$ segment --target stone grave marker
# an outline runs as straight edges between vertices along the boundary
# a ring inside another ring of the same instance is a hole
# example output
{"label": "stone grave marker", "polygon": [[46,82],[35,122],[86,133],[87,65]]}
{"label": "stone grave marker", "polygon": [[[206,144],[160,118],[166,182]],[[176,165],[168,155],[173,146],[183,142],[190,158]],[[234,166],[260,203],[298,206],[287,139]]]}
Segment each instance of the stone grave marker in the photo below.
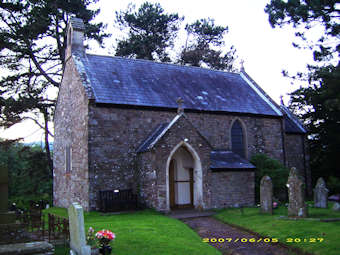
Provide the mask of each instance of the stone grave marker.
{"label": "stone grave marker", "polygon": [[263,213],[267,213],[272,214],[272,209],[273,203],[272,199],[273,197],[273,187],[271,178],[268,176],[263,176],[260,183],[260,196],[261,212]]}
{"label": "stone grave marker", "polygon": [[303,180],[298,174],[296,167],[292,167],[289,175],[287,184],[288,190],[289,201],[288,210],[288,216],[299,217],[303,217],[301,218],[307,217],[307,207],[304,200],[305,188],[305,184]]}
{"label": "stone grave marker", "polygon": [[335,202],[332,208],[332,210],[336,211],[340,211],[340,203],[336,202]]}
{"label": "stone grave marker", "polygon": [[71,249],[70,254],[73,255],[89,255],[91,254],[91,250],[90,246],[86,245],[85,229],[84,224],[83,208],[77,203],[72,203],[70,207],[68,209],[69,220],[70,240],[70,247]]}
{"label": "stone grave marker", "polygon": [[321,176],[317,181],[317,183],[314,189],[314,207],[323,208],[327,208],[328,206],[328,194],[329,190],[326,187],[326,185],[324,180]]}

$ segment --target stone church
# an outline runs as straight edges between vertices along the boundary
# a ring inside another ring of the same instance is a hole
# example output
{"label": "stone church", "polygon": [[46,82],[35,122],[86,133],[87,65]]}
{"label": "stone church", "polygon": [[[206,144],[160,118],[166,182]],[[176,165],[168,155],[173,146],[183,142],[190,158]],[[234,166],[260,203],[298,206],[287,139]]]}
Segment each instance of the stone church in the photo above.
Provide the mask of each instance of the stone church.
{"label": "stone church", "polygon": [[134,59],[86,54],[83,44],[84,34],[84,25],[80,19],[73,18],[68,26],[66,62],[54,117],[55,132],[54,153],[54,206],[67,207],[76,200],[87,210],[98,210],[99,190],[131,189],[138,195],[138,199],[147,206],[164,212],[183,207],[203,209],[254,205],[255,197],[254,193],[256,169],[249,161],[253,154],[264,153],[280,161],[288,167],[296,166],[309,182],[308,155],[305,144],[306,130],[287,108],[278,105],[242,70],[238,73],[234,73]]}

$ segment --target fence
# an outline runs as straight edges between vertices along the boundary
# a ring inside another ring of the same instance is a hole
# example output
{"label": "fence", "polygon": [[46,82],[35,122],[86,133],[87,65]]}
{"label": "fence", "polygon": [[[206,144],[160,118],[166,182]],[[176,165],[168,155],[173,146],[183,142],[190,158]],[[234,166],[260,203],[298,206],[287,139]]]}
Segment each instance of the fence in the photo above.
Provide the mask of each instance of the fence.
{"label": "fence", "polygon": [[69,223],[68,219],[64,218],[51,214],[50,214],[44,216],[41,209],[33,208],[25,212],[17,211],[15,215],[13,215],[15,218],[14,223],[4,224],[0,224],[0,244],[5,244],[20,243],[36,241],[46,241],[54,243],[63,243],[65,246],[69,241]]}
{"label": "fence", "polygon": [[100,211],[105,212],[110,212],[126,210],[137,209],[138,207],[137,195],[133,194],[132,190],[130,189],[126,189],[128,190],[111,190],[99,191],[99,197]]}
{"label": "fence", "polygon": [[48,238],[49,242],[52,242],[57,240],[61,240],[66,244],[69,240],[69,223],[68,219],[57,216],[53,214],[48,214]]}

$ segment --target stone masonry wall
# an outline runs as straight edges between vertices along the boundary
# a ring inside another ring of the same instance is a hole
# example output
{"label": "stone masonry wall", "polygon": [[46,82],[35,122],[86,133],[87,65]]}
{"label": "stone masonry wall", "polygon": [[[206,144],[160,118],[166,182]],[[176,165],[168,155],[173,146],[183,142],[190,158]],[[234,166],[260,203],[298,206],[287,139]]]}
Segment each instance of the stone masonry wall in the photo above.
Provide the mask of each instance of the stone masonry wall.
{"label": "stone masonry wall", "polygon": [[[114,189],[136,188],[134,174],[134,169],[136,169],[137,162],[135,150],[141,143],[160,123],[169,122],[175,117],[176,113],[174,112],[151,110],[127,109],[111,107],[97,107],[90,105],[89,110],[89,162],[90,194],[90,209],[98,209],[97,197],[99,190]],[[281,119],[275,118],[256,117],[246,116],[237,116],[244,124],[246,128],[247,138],[247,154],[248,160],[254,153],[266,153],[270,156],[283,162],[283,153],[281,125]],[[224,114],[191,113],[185,112],[188,118],[208,140],[214,148],[219,148],[230,149],[230,131],[231,125],[236,116]]]}
{"label": "stone masonry wall", "polygon": [[[303,171],[304,169],[304,163],[303,148],[304,144],[303,143],[302,136],[297,134],[286,134],[285,139],[285,144],[287,160],[287,165],[289,168],[294,167],[296,167],[298,171]],[[302,173],[303,172],[299,173],[302,174]]]}
{"label": "stone masonry wall", "polygon": [[244,206],[250,206],[254,205],[255,201],[255,171],[228,171],[226,172],[213,172],[212,175],[212,203],[211,207],[216,208]]}
{"label": "stone masonry wall", "polygon": [[[53,194],[55,206],[67,207],[73,202],[79,202],[85,210],[89,210],[89,205],[88,158],[88,102],[83,85],[73,63],[73,58],[69,58],[64,71],[64,77],[59,91],[57,107],[55,113],[54,122],[55,128],[54,151],[53,155],[54,165],[54,189]],[[65,162],[65,154],[66,146],[70,146],[71,150],[71,169],[70,173],[66,173]]]}
{"label": "stone masonry wall", "polygon": [[285,139],[285,144],[287,159],[287,165],[289,168],[294,167],[298,170],[300,175],[304,176],[307,187],[308,196],[312,195],[312,188],[311,175],[309,161],[309,156],[306,138],[304,135],[298,134],[286,134]]}

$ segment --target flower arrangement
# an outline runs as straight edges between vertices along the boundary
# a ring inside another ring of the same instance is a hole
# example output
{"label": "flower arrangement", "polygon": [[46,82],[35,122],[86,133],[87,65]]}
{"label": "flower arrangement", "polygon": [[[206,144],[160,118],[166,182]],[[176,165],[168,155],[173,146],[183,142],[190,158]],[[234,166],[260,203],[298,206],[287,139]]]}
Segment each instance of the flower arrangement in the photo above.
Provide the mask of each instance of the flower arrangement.
{"label": "flower arrangement", "polygon": [[112,232],[108,230],[102,229],[104,230],[98,231],[95,235],[94,232],[95,232],[93,228],[91,227],[89,227],[86,239],[87,239],[87,244],[94,248],[94,247],[98,246],[101,247],[109,245],[110,242],[115,239],[115,234]]}
{"label": "flower arrangement", "polygon": [[104,246],[109,244],[111,241],[115,239],[115,234],[112,232],[108,230],[103,229],[103,230],[97,232],[95,235],[98,241],[100,246]]}

